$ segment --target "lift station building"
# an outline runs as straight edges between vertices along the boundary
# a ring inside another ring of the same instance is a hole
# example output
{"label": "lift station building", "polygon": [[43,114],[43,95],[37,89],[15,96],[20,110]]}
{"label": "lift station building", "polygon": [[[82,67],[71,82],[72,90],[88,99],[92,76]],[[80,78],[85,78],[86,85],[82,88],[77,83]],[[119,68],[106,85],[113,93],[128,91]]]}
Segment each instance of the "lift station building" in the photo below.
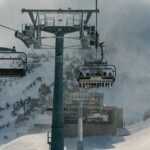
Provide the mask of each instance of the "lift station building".
{"label": "lift station building", "polygon": [[70,94],[70,93],[65,95],[64,104],[65,111],[64,122],[64,131],[65,137],[77,137],[78,133],[78,117],[79,105],[79,101],[82,101],[83,117],[83,136],[91,136],[110,135],[115,136],[116,134],[117,128],[123,128],[123,110],[122,108],[118,108],[115,106],[105,106],[104,103],[104,97],[103,93],[74,93]]}

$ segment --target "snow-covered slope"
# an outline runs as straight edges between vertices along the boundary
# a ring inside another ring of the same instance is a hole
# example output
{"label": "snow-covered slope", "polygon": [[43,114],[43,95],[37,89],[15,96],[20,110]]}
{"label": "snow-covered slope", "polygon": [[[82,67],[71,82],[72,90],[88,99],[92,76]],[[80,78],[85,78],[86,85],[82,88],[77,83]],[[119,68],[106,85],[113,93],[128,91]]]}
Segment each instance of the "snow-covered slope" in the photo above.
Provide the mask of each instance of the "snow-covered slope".
{"label": "snow-covered slope", "polygon": [[129,136],[124,137],[124,141],[120,143],[116,144],[115,143],[116,150],[136,150],[134,149],[139,150],[149,150],[150,148],[150,119],[149,119],[145,121],[137,124],[130,127],[129,128],[129,129],[131,133],[131,135]]}
{"label": "snow-covered slope", "polygon": [[[149,120],[131,127],[133,132],[133,128],[134,128],[134,131],[137,130],[137,132],[125,137],[88,137],[84,138],[84,148],[87,150],[100,150],[104,149],[111,150],[149,150],[150,146],[150,118]],[[4,145],[0,147],[0,150],[44,150],[48,150],[47,137],[46,133],[41,133],[43,134],[37,134],[24,136],[13,141],[8,144]],[[69,138],[65,139],[65,150],[75,150],[77,145],[77,138]],[[139,127],[140,129],[138,132]]]}
{"label": "snow-covered slope", "polygon": [[[35,134],[34,125],[40,123],[47,124],[51,123],[51,116],[49,115],[47,120],[47,114],[46,110],[52,103],[53,92],[54,72],[54,56],[53,52],[45,51],[36,51],[36,55],[30,52],[28,55],[28,72],[26,77],[20,78],[0,78],[0,99],[1,97],[0,104],[0,145],[7,143],[16,138],[25,135],[30,134],[34,132]],[[70,60],[72,61],[77,58],[71,59],[73,58],[68,57],[69,61],[66,60],[64,54],[64,66],[68,65],[70,64]],[[66,75],[64,75],[64,80],[66,79]],[[65,66],[64,68],[64,73],[66,69]],[[69,52],[70,54],[72,56],[72,52]]]}
{"label": "snow-covered slope", "polygon": [[34,135],[29,135],[21,137],[11,142],[10,143],[0,147],[0,150],[6,150],[4,149],[9,150],[24,150],[22,149],[31,150],[48,150],[48,145],[46,143],[46,134],[36,134]]}
{"label": "snow-covered slope", "polygon": [[[10,141],[21,135],[28,134],[28,130],[30,130],[36,122],[41,115],[42,113],[43,118],[45,117],[44,112],[42,112],[46,107],[46,105],[50,104],[50,100],[52,96],[53,88],[51,88],[48,95],[40,95],[39,92],[41,93],[42,92],[41,87],[45,85],[50,87],[53,82],[54,76],[54,70],[53,72],[54,64],[54,59],[51,59],[52,55],[52,53],[48,54],[48,52],[41,52],[44,54],[38,54],[35,58],[34,54],[30,53],[28,59],[28,64],[30,72],[25,77],[21,78],[0,78],[0,99],[1,97],[0,104],[0,145]],[[19,115],[21,119],[25,118],[24,122],[23,119],[19,124]],[[33,107],[32,111],[31,109],[31,104]],[[50,71],[46,68],[50,68],[51,71]],[[31,103],[34,101],[36,103]],[[25,116],[27,117],[22,117]],[[42,109],[43,106],[43,110]]]}

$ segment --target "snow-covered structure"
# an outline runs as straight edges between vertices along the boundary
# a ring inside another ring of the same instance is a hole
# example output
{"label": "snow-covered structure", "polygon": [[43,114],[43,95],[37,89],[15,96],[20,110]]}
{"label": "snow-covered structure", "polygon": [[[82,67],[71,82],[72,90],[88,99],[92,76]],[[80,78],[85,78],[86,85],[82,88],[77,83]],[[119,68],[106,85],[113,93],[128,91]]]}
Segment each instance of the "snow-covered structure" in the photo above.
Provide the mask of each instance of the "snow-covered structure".
{"label": "snow-covered structure", "polygon": [[119,126],[119,128],[123,128],[123,109],[119,108],[115,106],[104,106],[103,99],[104,98],[103,93],[70,93],[64,98],[65,115],[64,119],[65,125],[64,129],[65,137],[72,137],[77,136],[78,120],[78,115],[79,101],[83,101],[83,132],[84,136],[90,136],[109,135],[116,135],[116,130]]}

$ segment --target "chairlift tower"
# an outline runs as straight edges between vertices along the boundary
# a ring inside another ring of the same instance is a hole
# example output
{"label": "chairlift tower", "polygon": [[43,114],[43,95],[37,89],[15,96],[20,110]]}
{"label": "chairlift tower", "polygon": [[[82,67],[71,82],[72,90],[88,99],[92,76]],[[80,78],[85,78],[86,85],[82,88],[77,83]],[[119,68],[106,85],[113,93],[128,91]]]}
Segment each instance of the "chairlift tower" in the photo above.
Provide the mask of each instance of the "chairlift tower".
{"label": "chairlift tower", "polygon": [[[54,34],[56,39],[55,44],[55,68],[54,89],[53,109],[52,122],[52,129],[51,142],[49,142],[50,148],[50,150],[64,150],[64,116],[63,95],[63,57],[64,39],[64,35],[75,32],[79,32],[79,39],[81,39],[83,35],[83,30],[91,27],[85,26],[87,25],[92,14],[92,13],[96,13],[100,11],[98,10],[73,10],[70,8],[66,10],[59,9],[57,10],[50,9],[52,10],[42,9],[44,10],[38,9],[22,9],[22,13],[28,13],[33,24],[34,25],[24,25],[23,30],[22,32],[16,31],[15,36],[24,42],[27,47],[29,47],[33,44],[33,47],[38,49],[42,48],[42,44],[41,39],[42,41],[41,32],[45,32]],[[62,15],[60,14],[66,15],[66,18],[60,18],[56,19],[55,16],[58,15]],[[78,15],[78,19],[76,19],[75,15]],[[64,24],[61,22],[65,20]],[[45,17],[41,19],[41,16]],[[67,17],[70,16],[72,17]]]}

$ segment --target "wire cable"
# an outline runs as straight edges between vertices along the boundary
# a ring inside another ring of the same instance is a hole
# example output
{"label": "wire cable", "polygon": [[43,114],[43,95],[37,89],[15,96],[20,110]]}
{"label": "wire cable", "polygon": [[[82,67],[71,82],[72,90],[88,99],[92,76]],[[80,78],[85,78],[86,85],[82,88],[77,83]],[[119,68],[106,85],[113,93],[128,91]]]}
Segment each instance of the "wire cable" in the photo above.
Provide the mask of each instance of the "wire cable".
{"label": "wire cable", "polygon": [[[47,79],[50,79],[50,80],[53,85],[53,81],[49,78],[49,76],[47,72],[46,69],[40,60],[40,63],[42,67],[44,72],[45,72]],[[31,49],[37,58],[37,56],[38,56],[32,46]],[[49,59],[49,61],[50,61],[50,60]]]}
{"label": "wire cable", "polygon": [[14,29],[7,26],[5,26],[1,24],[0,25],[0,26],[9,30],[16,31],[14,32],[18,31]]}

